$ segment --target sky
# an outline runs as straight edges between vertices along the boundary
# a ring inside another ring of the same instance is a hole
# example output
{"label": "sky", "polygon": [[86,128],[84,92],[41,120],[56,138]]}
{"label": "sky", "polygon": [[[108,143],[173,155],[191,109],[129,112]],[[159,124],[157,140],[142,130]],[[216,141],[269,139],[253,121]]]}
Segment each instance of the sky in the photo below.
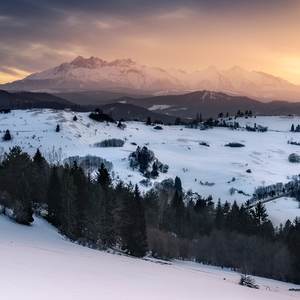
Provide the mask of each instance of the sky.
{"label": "sky", "polygon": [[0,5],[0,84],[22,79],[29,74],[45,70],[73,60],[80,55],[86,58],[93,56],[109,61],[129,58],[149,67],[174,68],[183,70],[189,73],[206,69],[213,64],[222,71],[238,65],[249,71],[262,71],[285,79],[300,86],[300,41],[299,37],[300,21],[300,0],[294,0],[171,0],[63,0],[13,0],[7,1],[1,0]]}

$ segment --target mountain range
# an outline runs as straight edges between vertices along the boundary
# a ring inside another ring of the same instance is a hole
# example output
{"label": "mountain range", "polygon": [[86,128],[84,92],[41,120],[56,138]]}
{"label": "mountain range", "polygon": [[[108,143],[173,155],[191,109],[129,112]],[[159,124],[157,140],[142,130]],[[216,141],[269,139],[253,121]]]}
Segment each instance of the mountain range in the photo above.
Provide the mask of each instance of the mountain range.
{"label": "mountain range", "polygon": [[250,72],[238,66],[235,66],[228,70],[218,70],[215,66],[211,66],[203,71],[199,71],[189,74],[184,71],[171,68],[165,69],[144,66],[130,59],[119,59],[109,62],[95,57],[85,58],[79,56],[69,63],[64,63],[58,66],[48,70],[32,74],[21,80],[15,81],[11,83],[0,85],[0,89],[11,91],[45,91],[49,92],[92,91],[112,91],[122,93],[128,93],[150,95],[156,95],[183,94],[188,92],[204,90],[226,93],[230,95],[240,95],[250,97],[264,102],[268,102],[274,100],[284,100],[294,102],[300,101],[300,85],[293,84],[283,79],[266,73],[254,71]]}

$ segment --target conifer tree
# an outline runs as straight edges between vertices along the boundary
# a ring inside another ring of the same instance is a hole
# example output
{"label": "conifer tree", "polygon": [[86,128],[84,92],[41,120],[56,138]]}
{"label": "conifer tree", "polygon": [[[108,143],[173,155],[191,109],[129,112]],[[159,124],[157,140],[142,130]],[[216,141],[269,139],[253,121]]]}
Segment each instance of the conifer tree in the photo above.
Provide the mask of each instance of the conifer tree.
{"label": "conifer tree", "polygon": [[222,207],[220,198],[219,198],[216,209],[215,224],[216,229],[220,230],[224,227],[225,219]]}
{"label": "conifer tree", "polygon": [[74,184],[74,180],[69,169],[65,168],[63,172],[60,195],[61,199],[61,203],[62,209],[60,215],[61,227],[61,232],[71,239],[75,238],[76,231],[77,227],[77,213],[78,213],[75,200],[76,198],[77,187]]}
{"label": "conifer tree", "polygon": [[231,205],[231,210],[228,212],[225,223],[225,227],[230,230],[233,231],[238,231],[239,223],[239,208],[235,200],[232,206]]}
{"label": "conifer tree", "polygon": [[183,201],[182,195],[176,190],[173,198],[172,205],[174,212],[174,223],[173,227],[176,234],[177,233],[178,235],[182,235],[183,223],[184,223],[185,207]]}
{"label": "conifer tree", "polygon": [[50,169],[48,164],[46,160],[41,154],[40,150],[38,148],[33,158],[32,183],[32,192],[33,202],[39,203],[43,203],[46,202],[46,196],[48,184],[49,176],[49,171]]}
{"label": "conifer tree", "polygon": [[21,178],[19,182],[18,183],[16,191],[16,196],[13,209],[14,218],[18,223],[28,225],[34,220],[33,217],[33,213],[31,197],[31,190],[30,183],[26,175],[23,173]]}
{"label": "conifer tree", "polygon": [[84,227],[84,233],[85,237],[92,241],[92,242],[96,244],[101,242],[101,237],[102,223],[101,221],[103,212],[102,205],[101,200],[102,202],[103,196],[102,189],[99,184],[91,184],[89,190],[87,202],[84,211],[84,217],[83,221]]}
{"label": "conifer tree", "polygon": [[114,224],[115,223],[114,216],[114,211],[116,204],[115,194],[112,185],[112,180],[108,171],[105,167],[103,163],[102,163],[98,171],[97,178],[98,183],[102,189],[103,193],[102,206],[103,213],[102,214],[102,232],[101,237],[102,241],[105,246],[111,246],[115,243],[114,239],[115,235]]}
{"label": "conifer tree", "polygon": [[80,235],[82,230],[84,226],[83,222],[84,216],[84,211],[86,204],[86,200],[88,197],[87,192],[88,194],[87,186],[88,184],[87,179],[82,168],[78,166],[76,160],[75,160],[72,167],[70,171],[71,176],[73,177],[74,185],[76,186],[76,190],[75,205],[77,209],[76,221],[77,227],[77,234]]}
{"label": "conifer tree", "polygon": [[50,177],[47,191],[46,196],[46,201],[48,205],[48,212],[46,218],[47,220],[55,226],[59,226],[60,224],[60,213],[62,209],[61,200],[61,182],[58,175],[58,167],[54,165],[51,169],[51,173]]}
{"label": "conifer tree", "polygon": [[136,184],[134,191],[132,184],[130,184],[123,188],[122,197],[123,201],[122,205],[122,209],[120,215],[121,218],[120,223],[120,233],[122,241],[122,249],[125,250],[129,254],[134,256],[141,257],[145,255],[147,250],[147,240],[146,229],[145,212],[142,198],[139,190]]}

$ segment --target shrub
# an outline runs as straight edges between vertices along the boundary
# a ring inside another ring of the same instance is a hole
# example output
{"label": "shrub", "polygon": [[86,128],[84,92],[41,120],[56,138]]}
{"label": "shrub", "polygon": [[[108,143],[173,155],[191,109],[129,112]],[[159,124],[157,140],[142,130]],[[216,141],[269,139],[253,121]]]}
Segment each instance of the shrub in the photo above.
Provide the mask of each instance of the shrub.
{"label": "shrub", "polygon": [[119,128],[123,130],[127,127],[127,125],[123,123],[122,124],[120,120],[117,126]]}
{"label": "shrub", "polygon": [[4,133],[3,139],[4,141],[8,141],[11,140],[11,135],[9,130],[6,130],[5,135]]}
{"label": "shrub", "polygon": [[234,142],[232,142],[227,144],[224,146],[231,147],[244,147],[245,145],[240,143]]}
{"label": "shrub", "polygon": [[97,143],[94,143],[94,147],[123,147],[123,146],[125,142],[124,140],[118,139],[112,138],[114,139],[107,139]]}
{"label": "shrub", "polygon": [[200,142],[199,145],[209,147],[211,146],[205,142]]}
{"label": "shrub", "polygon": [[259,289],[259,286],[255,284],[255,279],[248,275],[242,274],[240,276],[239,284],[242,285],[252,288]]}
{"label": "shrub", "polygon": [[300,161],[300,156],[295,153],[291,153],[293,154],[290,154],[288,158],[289,162],[294,163],[299,163]]}

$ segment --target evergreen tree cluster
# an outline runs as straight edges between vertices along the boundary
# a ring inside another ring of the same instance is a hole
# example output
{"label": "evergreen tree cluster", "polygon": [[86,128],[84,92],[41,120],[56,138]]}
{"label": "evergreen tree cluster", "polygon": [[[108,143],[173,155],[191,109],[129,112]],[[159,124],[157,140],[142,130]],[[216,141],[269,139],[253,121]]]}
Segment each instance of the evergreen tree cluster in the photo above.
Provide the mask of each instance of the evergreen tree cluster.
{"label": "evergreen tree cluster", "polygon": [[[244,273],[300,283],[300,219],[296,218],[293,223],[287,221],[285,225],[275,229],[269,219],[264,205],[259,201],[254,207],[249,201],[239,207],[236,202],[232,204],[218,200],[216,206],[211,196],[204,198],[191,190],[184,192],[180,178],[167,179],[142,194],[137,185],[127,184],[121,181],[113,182],[109,172],[102,163],[99,167],[96,178],[92,180],[74,160],[73,165],[51,165],[44,159],[38,149],[33,159],[19,147],[15,147],[5,154],[0,169],[0,201],[2,212],[14,218],[17,222],[28,225],[33,221],[33,212],[45,211],[44,217],[55,226],[67,237],[81,244],[100,249],[113,246],[119,247],[132,256],[143,257],[149,249],[153,256],[167,259],[178,258],[195,260],[202,263],[231,268]],[[278,190],[283,186],[278,185]]]}
{"label": "evergreen tree cluster", "polygon": [[290,131],[293,132],[300,132],[300,126],[298,123],[296,127],[293,123],[291,126],[291,127]]}
{"label": "evergreen tree cluster", "polygon": [[45,217],[48,221],[59,229],[61,233],[73,241],[77,241],[82,244],[101,249],[112,246],[118,243],[129,254],[136,256],[145,256],[147,249],[147,241],[145,215],[142,196],[137,186],[127,185],[120,182],[115,188],[112,184],[112,180],[108,171],[102,162],[95,180],[84,174],[83,168],[79,168],[75,159],[72,165],[50,165],[42,156],[38,149],[32,160],[28,153],[23,153],[20,147],[13,147],[9,153],[5,153],[4,159],[0,168],[0,180],[1,204],[2,212],[13,218],[19,223],[29,225],[33,220],[33,211],[38,212],[41,206],[46,212]]}
{"label": "evergreen tree cluster", "polygon": [[294,175],[293,177],[292,175],[292,180],[284,184],[281,182],[271,185],[263,186],[259,186],[255,189],[254,193],[249,201],[252,203],[258,200],[266,199],[267,198],[283,196],[287,196],[293,197],[300,201],[300,176],[298,175]]}
{"label": "evergreen tree cluster", "polygon": [[104,113],[102,109],[97,108],[94,113],[90,113],[89,115],[89,119],[90,118],[96,121],[101,122],[113,122],[113,123],[115,122],[113,118],[108,115]]}
{"label": "evergreen tree cluster", "polygon": [[145,146],[141,148],[138,146],[136,150],[137,151],[135,151],[129,155],[129,162],[130,166],[133,170],[137,167],[141,173],[147,178],[151,178],[155,179],[159,176],[159,172],[163,173],[167,173],[169,166],[160,162],[157,158],[155,158],[154,152],[149,149]]}

